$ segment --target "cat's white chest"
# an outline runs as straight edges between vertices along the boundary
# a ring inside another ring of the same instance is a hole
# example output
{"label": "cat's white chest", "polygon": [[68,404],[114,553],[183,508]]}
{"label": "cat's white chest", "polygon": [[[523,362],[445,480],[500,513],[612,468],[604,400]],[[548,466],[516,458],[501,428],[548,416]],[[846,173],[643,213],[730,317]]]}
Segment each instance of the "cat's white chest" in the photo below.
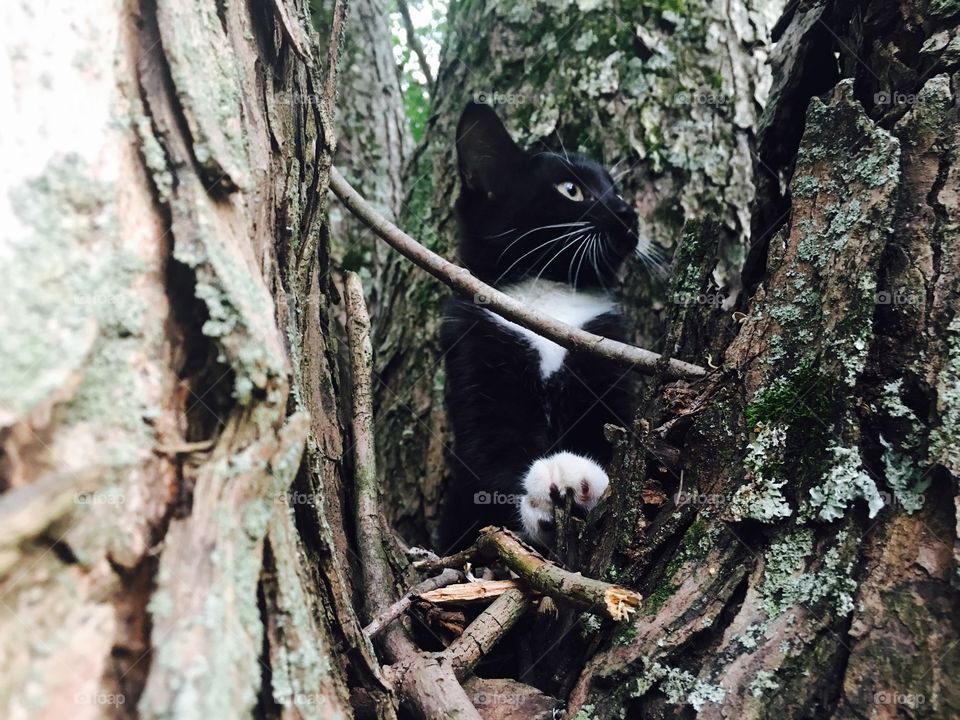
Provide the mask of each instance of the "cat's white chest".
{"label": "cat's white chest", "polygon": [[[613,310],[615,305],[612,299],[604,293],[575,290],[567,284],[542,280],[529,280],[501,289],[505,293],[534,310],[551,316],[565,323],[580,328],[595,318]],[[491,312],[491,316],[499,323],[524,338],[539,353],[541,377],[547,379],[561,368],[567,351],[564,347],[504,318]]]}

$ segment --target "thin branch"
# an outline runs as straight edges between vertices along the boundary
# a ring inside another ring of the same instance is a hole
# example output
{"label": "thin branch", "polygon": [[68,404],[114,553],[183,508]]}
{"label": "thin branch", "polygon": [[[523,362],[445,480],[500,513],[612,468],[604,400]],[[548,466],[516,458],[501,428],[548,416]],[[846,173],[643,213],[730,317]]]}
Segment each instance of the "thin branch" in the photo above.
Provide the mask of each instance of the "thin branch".
{"label": "thin branch", "polygon": [[573,573],[545,559],[535,550],[524,543],[512,531],[495,527],[485,527],[480,531],[480,535],[475,545],[452,556],[437,559],[420,561],[413,566],[418,569],[458,566],[469,560],[480,558],[499,559],[533,590],[618,621],[626,618],[640,606],[643,598],[640,594],[624,587],[585,577],[579,573]]}
{"label": "thin branch", "polygon": [[366,611],[369,619],[373,619],[393,602],[394,579],[383,548],[379,514],[378,486],[373,432],[372,349],[370,338],[370,322],[364,299],[360,277],[354,273],[348,273],[346,280],[346,325],[352,372],[353,407],[352,422],[358,544],[360,551],[364,584],[367,590],[365,597]]}
{"label": "thin branch", "polygon": [[472,547],[449,556],[439,558],[435,557],[424,558],[413,562],[414,569],[424,573],[428,573],[447,568],[462,568],[477,556],[477,551],[475,547]]}
{"label": "thin branch", "polygon": [[[450,262],[423,246],[388,220],[367,202],[343,177],[336,168],[331,167],[330,187],[343,204],[387,243],[417,265],[461,294],[474,298],[486,308],[570,350],[588,352],[647,374],[655,373],[663,356],[656,353],[603,337],[566,324],[546,314],[534,311],[513,298],[477,279],[469,271]],[[671,378],[694,379],[706,376],[707,371],[701,367],[671,358],[666,364],[665,375]]]}
{"label": "thin branch", "polygon": [[490,651],[494,646],[516,623],[524,614],[531,604],[529,596],[519,589],[510,589],[503,593],[488,607],[465,629],[464,633],[451,644],[443,654],[452,667],[457,678],[463,680],[468,677],[482,657]]}
{"label": "thin branch", "polygon": [[641,604],[642,596],[628,588],[585,577],[578,573],[572,573],[545,559],[508,530],[492,527],[482,529],[476,546],[480,552],[490,558],[498,558],[537,591],[594,613],[600,614],[617,621],[628,618]]}
{"label": "thin branch", "polygon": [[[345,302],[348,340],[354,389],[352,428],[354,436],[354,460],[356,481],[358,545],[366,594],[366,610],[369,617],[374,618],[394,602],[394,580],[383,547],[378,504],[378,486],[373,434],[372,385],[372,353],[370,341],[370,321],[359,276],[352,272],[347,274],[345,282]],[[429,720],[445,720],[453,716],[465,720],[480,720],[480,715],[456,678],[451,667],[420,651],[400,624],[391,624],[384,633],[383,644],[393,663],[386,674],[394,681],[396,689],[408,703],[415,706],[420,716]]]}
{"label": "thin branch", "polygon": [[369,638],[373,638],[400,616],[409,608],[413,601],[424,593],[439,589],[460,581],[464,578],[463,574],[453,569],[446,569],[438,575],[426,579],[412,588],[401,598],[386,609],[363,629],[363,633]]}
{"label": "thin branch", "polygon": [[421,70],[426,80],[426,86],[428,91],[432,91],[434,84],[434,80],[422,46],[420,42],[409,11],[409,7],[406,0],[398,0],[398,8],[402,18],[407,38],[407,42],[413,52],[416,56]]}

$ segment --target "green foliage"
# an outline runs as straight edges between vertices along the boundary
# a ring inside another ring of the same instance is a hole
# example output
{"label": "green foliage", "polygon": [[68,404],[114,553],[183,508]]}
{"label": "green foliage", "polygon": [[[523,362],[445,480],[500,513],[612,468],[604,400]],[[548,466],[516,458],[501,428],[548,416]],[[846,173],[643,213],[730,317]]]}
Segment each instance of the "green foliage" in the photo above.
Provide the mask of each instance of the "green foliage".
{"label": "green foliage", "polygon": [[[425,78],[407,37],[402,18],[395,4],[391,2],[390,15],[394,52],[400,74],[400,82],[404,100],[404,108],[414,142],[419,143],[423,137],[431,107],[431,88],[427,87]],[[428,5],[429,15],[424,12],[423,0],[419,2],[408,2],[413,22],[422,21],[415,28],[416,36],[430,61],[437,56],[444,41],[447,25],[447,2],[432,2]],[[436,67],[431,70],[436,75]]]}
{"label": "green foliage", "polygon": [[411,135],[415,143],[419,143],[424,135],[430,108],[430,99],[425,87],[420,83],[408,82],[404,88],[404,108],[409,124]]}

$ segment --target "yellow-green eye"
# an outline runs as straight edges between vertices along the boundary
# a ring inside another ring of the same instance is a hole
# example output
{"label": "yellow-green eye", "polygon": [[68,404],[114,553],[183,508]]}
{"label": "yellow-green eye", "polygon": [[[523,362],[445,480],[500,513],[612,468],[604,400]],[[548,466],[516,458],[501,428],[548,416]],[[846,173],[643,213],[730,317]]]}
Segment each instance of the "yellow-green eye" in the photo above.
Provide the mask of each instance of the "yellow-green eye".
{"label": "yellow-green eye", "polygon": [[565,197],[576,202],[582,202],[584,199],[584,194],[580,187],[575,183],[571,181],[565,181],[555,185],[556,190]]}

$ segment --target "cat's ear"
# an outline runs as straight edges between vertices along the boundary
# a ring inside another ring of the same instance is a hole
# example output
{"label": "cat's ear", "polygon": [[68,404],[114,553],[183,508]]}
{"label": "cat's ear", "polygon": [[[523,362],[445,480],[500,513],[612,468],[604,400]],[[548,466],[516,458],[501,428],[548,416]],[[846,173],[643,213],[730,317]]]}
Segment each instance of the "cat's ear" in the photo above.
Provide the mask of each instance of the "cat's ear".
{"label": "cat's ear", "polygon": [[456,148],[461,179],[470,189],[488,194],[494,193],[505,186],[527,160],[527,155],[512,139],[495,111],[488,105],[471,101],[467,104],[458,123],[456,139]]}

